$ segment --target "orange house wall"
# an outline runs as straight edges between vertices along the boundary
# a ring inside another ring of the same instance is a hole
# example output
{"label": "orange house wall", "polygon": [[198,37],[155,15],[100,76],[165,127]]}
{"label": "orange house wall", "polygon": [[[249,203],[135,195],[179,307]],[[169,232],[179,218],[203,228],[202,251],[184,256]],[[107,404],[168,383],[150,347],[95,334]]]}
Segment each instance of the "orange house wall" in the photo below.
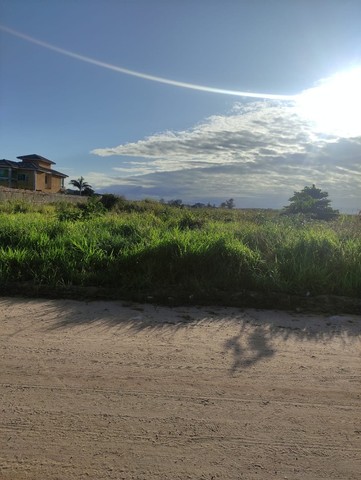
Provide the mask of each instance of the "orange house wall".
{"label": "orange house wall", "polygon": [[[48,193],[56,193],[60,191],[61,189],[61,178],[50,174],[46,174],[43,172],[37,172],[36,175],[36,190],[38,191],[42,191]],[[45,183],[45,176],[48,175],[48,184]]]}
{"label": "orange house wall", "polygon": [[41,168],[51,169],[51,165],[50,163],[39,160],[38,160],[31,162],[36,164]]}

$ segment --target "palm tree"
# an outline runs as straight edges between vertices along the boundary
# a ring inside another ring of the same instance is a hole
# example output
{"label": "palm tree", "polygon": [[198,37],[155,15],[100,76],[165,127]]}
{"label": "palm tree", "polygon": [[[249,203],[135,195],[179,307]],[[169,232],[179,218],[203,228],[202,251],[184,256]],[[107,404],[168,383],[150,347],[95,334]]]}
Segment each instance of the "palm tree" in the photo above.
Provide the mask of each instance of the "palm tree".
{"label": "palm tree", "polygon": [[79,189],[79,195],[81,196],[84,191],[88,189],[92,189],[92,186],[86,182],[83,176],[82,176],[76,180],[71,180],[69,183],[75,187]]}

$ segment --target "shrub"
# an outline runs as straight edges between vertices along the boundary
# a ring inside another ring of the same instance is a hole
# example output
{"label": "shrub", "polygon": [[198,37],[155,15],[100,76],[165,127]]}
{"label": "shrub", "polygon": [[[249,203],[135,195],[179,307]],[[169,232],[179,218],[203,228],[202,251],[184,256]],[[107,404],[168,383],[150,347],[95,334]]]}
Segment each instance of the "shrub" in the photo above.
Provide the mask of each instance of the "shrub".
{"label": "shrub", "polygon": [[101,201],[96,197],[90,197],[86,203],[81,203],[77,204],[78,209],[81,211],[81,218],[87,219],[95,217],[104,214],[106,210]]}
{"label": "shrub", "polygon": [[191,214],[187,212],[183,217],[179,220],[178,225],[181,230],[185,230],[190,229],[188,230],[202,229],[206,223],[205,219],[198,216],[191,215]]}
{"label": "shrub", "polygon": [[80,220],[82,217],[82,213],[80,209],[75,205],[71,203],[61,202],[59,202],[56,206],[56,215],[59,221],[73,221]]}
{"label": "shrub", "polygon": [[120,203],[124,203],[125,199],[123,196],[120,196],[112,194],[103,194],[101,197],[100,201],[104,208],[109,211],[113,209],[116,205]]}

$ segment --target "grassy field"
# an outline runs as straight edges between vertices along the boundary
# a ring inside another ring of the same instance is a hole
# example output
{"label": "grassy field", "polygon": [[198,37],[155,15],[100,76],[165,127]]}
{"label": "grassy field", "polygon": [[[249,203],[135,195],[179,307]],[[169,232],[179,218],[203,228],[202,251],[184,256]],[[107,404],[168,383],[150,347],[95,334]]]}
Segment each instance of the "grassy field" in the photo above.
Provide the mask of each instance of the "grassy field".
{"label": "grassy field", "polygon": [[284,216],[274,211],[177,208],[151,201],[133,202],[121,200],[108,211],[95,201],[80,207],[62,204],[35,207],[29,204],[8,202],[0,204],[0,282],[4,287],[14,285],[51,287],[55,291],[76,286],[97,287],[114,292],[122,299],[177,299],[181,301],[234,303],[234,299],[245,291],[312,296],[325,294],[359,298],[361,291],[361,222],[357,216],[342,215],[330,222],[316,222],[297,216]]}

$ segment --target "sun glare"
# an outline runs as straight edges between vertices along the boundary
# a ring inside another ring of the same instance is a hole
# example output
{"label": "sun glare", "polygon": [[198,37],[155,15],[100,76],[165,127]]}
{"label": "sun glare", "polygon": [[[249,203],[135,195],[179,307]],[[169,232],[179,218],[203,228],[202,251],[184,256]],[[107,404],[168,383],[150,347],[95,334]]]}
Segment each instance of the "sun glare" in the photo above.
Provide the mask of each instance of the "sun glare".
{"label": "sun glare", "polygon": [[343,137],[356,137],[361,136],[361,66],[348,71],[338,73],[326,79],[316,86],[306,90],[297,96],[296,101],[296,108],[298,113],[304,118],[313,123],[316,130],[328,134],[332,134]]}

